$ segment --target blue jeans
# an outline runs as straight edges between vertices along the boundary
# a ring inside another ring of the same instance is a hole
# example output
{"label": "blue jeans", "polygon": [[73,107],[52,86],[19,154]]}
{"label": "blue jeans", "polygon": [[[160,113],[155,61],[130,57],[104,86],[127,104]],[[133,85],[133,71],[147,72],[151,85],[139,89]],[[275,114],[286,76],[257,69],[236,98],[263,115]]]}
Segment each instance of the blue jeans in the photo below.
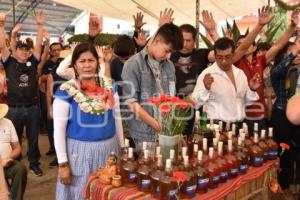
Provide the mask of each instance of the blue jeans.
{"label": "blue jeans", "polygon": [[29,107],[24,107],[20,106],[16,107],[9,107],[9,112],[8,110],[7,118],[11,120],[15,127],[18,137],[20,143],[20,145],[22,140],[22,136],[24,125],[26,128],[26,132],[28,140],[28,154],[27,152],[29,162],[31,167],[39,165],[40,153],[38,144],[39,126],[39,121],[40,117],[39,110],[37,105],[33,105]]}

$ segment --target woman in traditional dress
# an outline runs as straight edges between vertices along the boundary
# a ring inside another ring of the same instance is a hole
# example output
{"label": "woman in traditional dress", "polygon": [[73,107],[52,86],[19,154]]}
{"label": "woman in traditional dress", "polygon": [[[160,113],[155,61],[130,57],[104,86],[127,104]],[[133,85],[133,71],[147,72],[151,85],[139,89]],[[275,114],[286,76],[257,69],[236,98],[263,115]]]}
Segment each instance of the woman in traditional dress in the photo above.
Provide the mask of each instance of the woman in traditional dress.
{"label": "woman in traditional dress", "polygon": [[73,52],[71,62],[71,67],[73,67],[75,74],[75,78],[62,84],[56,92],[54,96],[53,108],[54,130],[54,135],[55,145],[59,166],[59,171],[56,192],[56,199],[82,199],[84,187],[88,178],[91,173],[96,171],[100,166],[104,166],[108,157],[111,152],[115,152],[118,157],[120,146],[123,140],[123,132],[119,109],[117,93],[113,91],[112,83],[110,78],[100,77],[98,72],[99,66],[99,58],[96,50],[93,44],[83,43],[76,46]]}

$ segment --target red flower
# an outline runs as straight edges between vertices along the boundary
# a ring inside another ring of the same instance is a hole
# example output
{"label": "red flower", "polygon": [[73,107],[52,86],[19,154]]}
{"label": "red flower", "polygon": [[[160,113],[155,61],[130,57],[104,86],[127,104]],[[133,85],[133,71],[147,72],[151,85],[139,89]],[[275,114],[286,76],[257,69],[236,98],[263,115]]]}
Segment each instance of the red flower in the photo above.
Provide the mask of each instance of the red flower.
{"label": "red flower", "polygon": [[166,95],[162,95],[160,96],[160,100],[161,104],[163,102],[165,102],[170,100],[170,97]]}
{"label": "red flower", "polygon": [[163,113],[169,113],[171,110],[171,106],[168,104],[164,104],[160,106],[160,112]]}
{"label": "red flower", "polygon": [[286,150],[290,149],[290,146],[288,144],[284,143],[280,143],[280,147],[284,149],[288,149]]}
{"label": "red flower", "polygon": [[282,150],[280,154],[281,157],[285,151],[286,150],[290,149],[290,146],[288,144],[284,143],[280,143],[280,148],[281,146]]}
{"label": "red flower", "polygon": [[173,174],[173,178],[174,178],[178,181],[182,182],[182,183],[186,181],[187,178],[184,172],[180,171],[174,171]]}
{"label": "red flower", "polygon": [[149,99],[148,97],[148,102],[151,103],[155,104],[157,107],[161,102],[159,98],[151,97]]}

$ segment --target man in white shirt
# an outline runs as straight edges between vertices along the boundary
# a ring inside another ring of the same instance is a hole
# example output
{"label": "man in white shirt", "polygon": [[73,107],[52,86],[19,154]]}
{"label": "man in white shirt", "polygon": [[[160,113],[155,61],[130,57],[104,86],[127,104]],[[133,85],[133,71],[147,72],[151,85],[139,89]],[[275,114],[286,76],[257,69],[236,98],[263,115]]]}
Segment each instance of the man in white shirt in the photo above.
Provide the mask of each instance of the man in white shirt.
{"label": "man in white shirt", "polygon": [[3,117],[8,113],[8,106],[5,104],[0,104],[0,152],[2,164],[4,168],[5,179],[12,179],[10,187],[11,192],[11,196],[13,200],[23,200],[23,195],[25,191],[27,180],[27,172],[26,167],[19,161],[15,159],[19,157],[21,151],[21,147],[18,141],[18,137],[14,126],[12,122],[8,119]]}
{"label": "man in white shirt", "polygon": [[226,122],[241,122],[245,117],[245,106],[259,99],[256,89],[261,85],[261,77],[257,74],[248,82],[245,73],[233,65],[233,57],[235,49],[234,43],[231,39],[225,38],[220,38],[215,43],[214,49],[216,62],[211,66],[205,69],[198,78],[196,85],[192,94],[192,97],[199,107],[206,103],[207,103],[207,113],[209,118]]}

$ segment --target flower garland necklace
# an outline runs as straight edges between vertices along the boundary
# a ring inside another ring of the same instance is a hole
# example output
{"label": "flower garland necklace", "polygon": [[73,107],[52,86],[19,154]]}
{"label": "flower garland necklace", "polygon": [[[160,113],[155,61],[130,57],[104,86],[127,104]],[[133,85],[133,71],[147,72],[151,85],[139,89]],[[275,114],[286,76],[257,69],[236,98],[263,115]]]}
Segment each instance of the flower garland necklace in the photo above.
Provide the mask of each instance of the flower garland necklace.
{"label": "flower garland necklace", "polygon": [[83,112],[92,114],[97,115],[103,114],[105,112],[113,108],[114,104],[113,96],[112,92],[111,79],[104,79],[100,81],[101,87],[98,86],[94,84],[88,83],[84,83],[80,84],[75,80],[74,79],[63,83],[60,87],[60,89],[67,92],[74,100],[78,105],[79,107]]}

